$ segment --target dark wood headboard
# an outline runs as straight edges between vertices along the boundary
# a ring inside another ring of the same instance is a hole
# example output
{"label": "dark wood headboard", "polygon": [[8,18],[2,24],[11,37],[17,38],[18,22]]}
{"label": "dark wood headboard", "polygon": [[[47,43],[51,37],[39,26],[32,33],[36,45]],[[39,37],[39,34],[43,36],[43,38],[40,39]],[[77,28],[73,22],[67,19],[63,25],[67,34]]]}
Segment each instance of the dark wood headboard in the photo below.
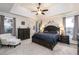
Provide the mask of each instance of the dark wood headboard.
{"label": "dark wood headboard", "polygon": [[44,31],[49,31],[47,32],[54,31],[59,31],[60,29],[61,28],[51,25],[47,26],[44,28]]}

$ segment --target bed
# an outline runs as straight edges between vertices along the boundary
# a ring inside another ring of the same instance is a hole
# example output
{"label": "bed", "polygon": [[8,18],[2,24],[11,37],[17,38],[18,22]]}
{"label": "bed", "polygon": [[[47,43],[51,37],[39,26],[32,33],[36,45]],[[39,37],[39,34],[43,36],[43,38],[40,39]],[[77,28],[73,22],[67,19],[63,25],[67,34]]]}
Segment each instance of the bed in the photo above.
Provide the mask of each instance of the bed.
{"label": "bed", "polygon": [[50,25],[46,27],[45,27],[43,32],[35,33],[32,37],[32,42],[34,42],[46,47],[52,50],[53,50],[54,46],[56,45],[59,40],[59,35],[60,37],[59,32],[59,27],[54,26]]}

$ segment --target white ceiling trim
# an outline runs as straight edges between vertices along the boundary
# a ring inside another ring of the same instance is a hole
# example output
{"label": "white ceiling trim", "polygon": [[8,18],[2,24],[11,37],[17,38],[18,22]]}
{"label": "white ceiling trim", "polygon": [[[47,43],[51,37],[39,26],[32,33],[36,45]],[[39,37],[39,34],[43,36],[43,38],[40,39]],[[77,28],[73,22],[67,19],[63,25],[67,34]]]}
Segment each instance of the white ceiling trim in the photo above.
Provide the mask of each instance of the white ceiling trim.
{"label": "white ceiling trim", "polygon": [[33,14],[27,9],[26,9],[18,4],[14,4],[13,8],[11,9],[10,13],[12,13],[20,15],[27,17],[30,17],[35,15]]}
{"label": "white ceiling trim", "polygon": [[0,3],[0,12],[9,12],[11,9],[13,5],[13,3]]}
{"label": "white ceiling trim", "polygon": [[[31,17],[31,18],[37,15],[34,15],[36,14],[30,11],[35,10],[36,10],[37,4],[38,3],[26,3],[25,4],[23,3],[24,4],[20,3],[11,4],[3,3],[1,4],[0,5],[0,12],[7,12],[19,15],[27,17]],[[44,9],[48,9],[48,12],[44,13],[47,14],[44,16],[53,16],[58,14],[62,14],[68,12],[66,13],[76,10],[78,11],[79,9],[79,5],[78,7],[79,4],[75,4],[71,3],[71,4],[66,3],[66,4],[62,3],[58,3],[54,4],[56,3],[49,4],[51,3],[47,4],[43,3],[45,4],[42,4],[41,8]],[[2,6],[2,7],[1,8],[1,6]]]}

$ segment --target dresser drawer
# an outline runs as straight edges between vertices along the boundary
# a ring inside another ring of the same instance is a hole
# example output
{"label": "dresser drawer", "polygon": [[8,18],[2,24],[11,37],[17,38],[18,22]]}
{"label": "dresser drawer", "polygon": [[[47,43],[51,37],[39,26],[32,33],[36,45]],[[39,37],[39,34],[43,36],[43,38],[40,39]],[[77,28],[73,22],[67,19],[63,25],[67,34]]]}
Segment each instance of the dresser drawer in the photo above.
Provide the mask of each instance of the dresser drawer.
{"label": "dresser drawer", "polygon": [[18,31],[18,38],[22,40],[30,38],[30,28],[19,28]]}

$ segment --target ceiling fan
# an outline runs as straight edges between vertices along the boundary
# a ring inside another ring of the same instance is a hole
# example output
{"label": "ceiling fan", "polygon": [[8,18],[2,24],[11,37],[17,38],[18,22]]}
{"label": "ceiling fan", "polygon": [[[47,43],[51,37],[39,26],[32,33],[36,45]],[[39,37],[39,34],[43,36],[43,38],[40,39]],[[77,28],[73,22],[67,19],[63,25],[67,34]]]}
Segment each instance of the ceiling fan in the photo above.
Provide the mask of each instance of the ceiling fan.
{"label": "ceiling fan", "polygon": [[41,7],[41,3],[38,3],[38,7],[36,7],[37,9],[37,11],[33,11],[31,12],[36,12],[36,15],[40,14],[45,15],[44,11],[45,12],[49,10],[47,9],[42,10],[40,7]]}

